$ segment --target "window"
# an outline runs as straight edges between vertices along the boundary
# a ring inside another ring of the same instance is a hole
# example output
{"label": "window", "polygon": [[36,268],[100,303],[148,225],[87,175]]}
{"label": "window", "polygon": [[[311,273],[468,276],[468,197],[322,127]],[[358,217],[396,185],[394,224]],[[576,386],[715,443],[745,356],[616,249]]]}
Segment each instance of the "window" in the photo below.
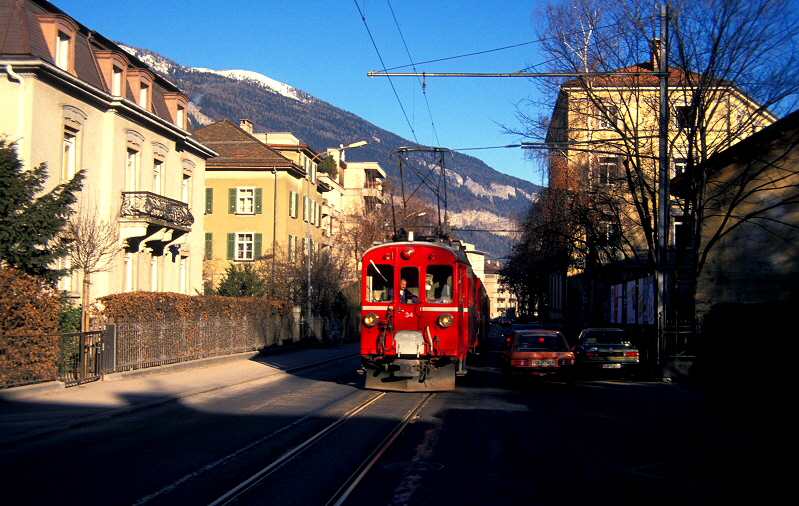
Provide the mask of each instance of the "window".
{"label": "window", "polygon": [[239,188],[233,188],[229,189],[229,214],[238,214],[249,215],[262,213],[262,188],[241,187]]}
{"label": "window", "polygon": [[365,280],[366,285],[365,290],[365,297],[368,302],[388,302],[393,294],[391,289],[394,276],[394,266],[387,264],[379,264],[371,263],[367,268]]}
{"label": "window", "polygon": [[204,249],[204,260],[213,260],[213,234],[209,232],[205,232]]}
{"label": "window", "polygon": [[71,180],[74,176],[76,171],[77,145],[77,131],[70,128],[66,127],[64,131],[62,162],[62,180]]}
{"label": "window", "polygon": [[183,106],[179,105],[178,105],[177,109],[176,118],[176,125],[180,128],[185,129],[185,110]]}
{"label": "window", "polygon": [[453,293],[452,289],[453,269],[451,265],[429,265],[426,270],[426,278],[425,282],[426,298],[428,302],[439,303],[451,303]]}
{"label": "window", "polygon": [[288,237],[288,242],[287,246],[288,252],[288,258],[289,262],[294,262],[297,258],[297,245],[296,236],[290,234]]}
{"label": "window", "polygon": [[187,204],[190,204],[191,186],[191,177],[183,173],[181,191],[181,201]]}
{"label": "window", "polygon": [[153,193],[159,194],[161,193],[162,179],[163,161],[156,159],[153,164]]}
{"label": "window", "polygon": [[228,259],[239,261],[251,261],[261,257],[262,234],[249,232],[228,233]]}
{"label": "window", "polygon": [[123,88],[122,86],[123,78],[123,69],[115,65],[112,67],[111,86],[111,94],[114,96],[122,96],[122,92]]}
{"label": "window", "polygon": [[685,172],[687,168],[688,162],[687,158],[675,158],[673,162],[673,168],[672,177],[675,177]]}
{"label": "window", "polygon": [[618,120],[618,109],[615,105],[603,104],[599,110],[599,115],[598,128],[605,130],[613,130],[616,128]]}
{"label": "window", "polygon": [[[419,295],[419,270],[415,267],[403,267],[400,271],[400,281],[398,288],[400,303],[417,303]],[[405,286],[403,291],[403,285]]]}
{"label": "window", "polygon": [[148,84],[141,81],[139,91],[139,98],[138,102],[141,107],[148,109],[149,107],[149,99],[150,89]]}
{"label": "window", "polygon": [[597,177],[599,185],[607,185],[614,184],[618,178],[619,157],[599,157],[597,167]]}
{"label": "window", "polygon": [[55,49],[55,65],[66,71],[70,71],[70,55],[71,37],[67,34],[61,31],[58,31]]}
{"label": "window", "polygon": [[687,129],[691,127],[693,123],[692,116],[692,108],[689,106],[676,106],[675,109],[674,119],[677,127],[680,130]]}
{"label": "window", "polygon": [[298,216],[299,194],[291,190],[289,201],[289,216],[292,218],[297,218]]}
{"label": "window", "polygon": [[128,147],[126,154],[126,187],[127,191],[137,191],[138,189],[139,172],[138,163],[138,152]]}
{"label": "window", "polygon": [[308,222],[310,219],[310,201],[309,197],[305,196],[303,196],[303,221]]}

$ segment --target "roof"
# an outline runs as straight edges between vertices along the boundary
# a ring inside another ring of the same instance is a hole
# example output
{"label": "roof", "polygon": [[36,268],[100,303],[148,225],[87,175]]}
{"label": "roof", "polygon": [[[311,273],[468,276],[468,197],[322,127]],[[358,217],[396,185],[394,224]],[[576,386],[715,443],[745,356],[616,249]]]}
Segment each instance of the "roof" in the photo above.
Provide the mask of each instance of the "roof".
{"label": "roof", "polygon": [[[166,104],[164,93],[181,92],[175,85],[151,71],[150,67],[100,34],[87,28],[47,1],[41,0],[0,0],[0,59],[13,59],[18,61],[43,62],[55,65],[39,21],[39,15],[55,15],[71,21],[77,28],[74,47],[74,72],[76,77],[96,89],[106,93],[110,92],[108,85],[102,75],[96,56],[97,51],[111,51],[123,55],[128,64],[128,68],[143,69],[147,70],[153,75],[152,104],[153,112],[159,117],[170,122],[174,121]],[[124,97],[135,103],[136,99],[128,86]]]}
{"label": "roof", "polygon": [[[626,88],[659,87],[659,77],[651,62],[643,62],[609,72],[630,73],[630,76],[617,75],[602,77],[589,77],[572,79],[563,83],[562,88],[584,87],[584,83],[590,83],[595,87],[617,87]],[[691,84],[695,86],[701,78],[700,74],[673,67],[669,68],[668,86],[679,87]],[[718,86],[734,86],[730,83],[719,79],[714,83]],[[635,73],[642,73],[651,72],[651,75],[640,75]]]}
{"label": "roof", "polygon": [[275,168],[292,169],[304,174],[303,169],[284,156],[269,147],[250,134],[228,120],[220,121],[195,130],[194,135],[200,142],[217,152],[218,156],[208,159],[206,165],[207,169],[220,168],[249,168],[256,169],[260,168],[269,169]]}

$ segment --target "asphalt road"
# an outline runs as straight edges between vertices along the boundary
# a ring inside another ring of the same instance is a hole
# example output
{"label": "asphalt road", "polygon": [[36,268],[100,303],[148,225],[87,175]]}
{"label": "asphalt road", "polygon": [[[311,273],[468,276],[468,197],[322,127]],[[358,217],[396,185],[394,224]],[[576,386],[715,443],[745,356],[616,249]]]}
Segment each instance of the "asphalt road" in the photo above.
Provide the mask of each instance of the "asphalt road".
{"label": "asphalt road", "polygon": [[[768,430],[761,417],[746,416],[746,406],[723,409],[709,403],[701,391],[673,384],[620,379],[579,381],[575,386],[554,382],[522,382],[510,388],[501,386],[496,349],[474,361],[454,392],[437,393],[362,483],[347,504],[410,505],[616,504],[663,505],[721,502],[773,504],[788,502],[781,494],[792,473],[782,459],[787,443],[782,433]],[[5,504],[207,504],[370,394],[359,387],[363,379],[355,373],[357,357],[290,374],[280,375],[193,396],[0,448],[0,472]],[[320,504],[339,478],[347,461],[362,441],[375,440],[379,430],[401,416],[407,404],[399,400],[367,413],[353,426],[328,438],[312,452],[324,458],[284,473],[271,485],[267,482],[256,496],[243,497],[237,504]]]}

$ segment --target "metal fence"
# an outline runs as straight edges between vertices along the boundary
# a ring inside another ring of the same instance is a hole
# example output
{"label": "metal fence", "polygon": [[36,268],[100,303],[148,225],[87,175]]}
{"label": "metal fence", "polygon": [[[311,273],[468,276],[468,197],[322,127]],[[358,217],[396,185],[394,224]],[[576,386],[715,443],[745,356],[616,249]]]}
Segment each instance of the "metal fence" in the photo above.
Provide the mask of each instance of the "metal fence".
{"label": "metal fence", "polygon": [[274,316],[263,320],[251,319],[214,318],[194,322],[156,321],[142,321],[134,322],[121,320],[116,322],[116,371],[122,371],[157,366],[209,357],[257,350],[280,345],[286,340],[293,340],[293,318]]}
{"label": "metal fence", "polygon": [[262,349],[280,345],[295,338],[294,319],[290,316],[273,315],[265,319],[241,318],[214,318],[193,322],[180,322],[164,320],[102,322],[103,330],[64,334],[46,334],[30,336],[0,336],[0,388],[5,388],[52,381],[63,381],[68,387],[100,379],[105,374]]}

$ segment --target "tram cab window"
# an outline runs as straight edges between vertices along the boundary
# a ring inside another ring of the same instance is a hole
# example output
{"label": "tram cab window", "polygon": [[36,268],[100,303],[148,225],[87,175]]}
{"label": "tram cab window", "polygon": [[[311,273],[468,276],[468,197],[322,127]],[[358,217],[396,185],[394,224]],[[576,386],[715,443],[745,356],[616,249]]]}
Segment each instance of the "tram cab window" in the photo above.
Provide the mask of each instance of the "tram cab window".
{"label": "tram cab window", "polygon": [[426,271],[426,282],[425,286],[426,292],[426,301],[433,303],[451,303],[453,291],[452,283],[453,277],[453,269],[451,265],[428,265]]}
{"label": "tram cab window", "polygon": [[366,282],[366,297],[369,302],[388,302],[391,298],[391,293],[392,281],[394,277],[394,266],[386,264],[376,264],[373,262],[367,267]]}
{"label": "tram cab window", "polygon": [[418,269],[414,267],[403,267],[400,271],[400,278],[398,288],[400,303],[414,304],[418,303],[419,291],[419,278]]}

